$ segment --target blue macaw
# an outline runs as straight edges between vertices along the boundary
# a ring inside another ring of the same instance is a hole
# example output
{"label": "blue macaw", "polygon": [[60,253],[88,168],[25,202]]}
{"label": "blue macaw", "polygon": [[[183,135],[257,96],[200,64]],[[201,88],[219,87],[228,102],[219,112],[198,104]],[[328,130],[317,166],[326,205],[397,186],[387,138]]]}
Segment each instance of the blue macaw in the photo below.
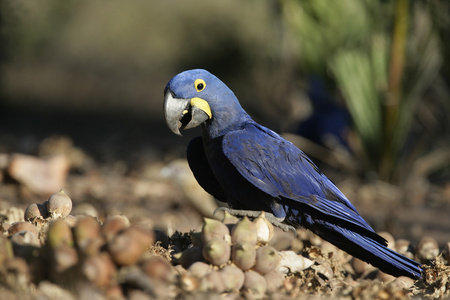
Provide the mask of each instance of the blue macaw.
{"label": "blue macaw", "polygon": [[201,126],[202,135],[192,140],[188,145],[187,158],[191,169],[199,184],[219,201],[227,202],[233,213],[246,215],[256,211],[264,211],[274,216],[271,221],[283,228],[303,226],[348,253],[377,267],[384,272],[397,276],[406,276],[417,279],[422,277],[422,269],[420,264],[388,248],[386,240],[374,232],[343,194],[317,167],[300,149],[273,131],[256,123],[243,109],[233,92],[221,81],[206,70],[197,69],[183,72],[171,79],[165,88],[164,113],[167,125],[175,133],[181,136],[180,129],[187,129]]}

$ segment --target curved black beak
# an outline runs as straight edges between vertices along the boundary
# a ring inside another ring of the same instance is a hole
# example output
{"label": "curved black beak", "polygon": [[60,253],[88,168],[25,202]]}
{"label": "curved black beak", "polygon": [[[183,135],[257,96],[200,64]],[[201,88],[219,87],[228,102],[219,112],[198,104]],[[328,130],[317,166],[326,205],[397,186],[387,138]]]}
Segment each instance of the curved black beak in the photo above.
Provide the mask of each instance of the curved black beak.
{"label": "curved black beak", "polygon": [[209,105],[205,100],[196,97],[190,99],[176,98],[168,88],[165,92],[164,107],[164,114],[166,123],[170,130],[176,134],[181,136],[180,129],[188,129],[196,127],[212,117]]}

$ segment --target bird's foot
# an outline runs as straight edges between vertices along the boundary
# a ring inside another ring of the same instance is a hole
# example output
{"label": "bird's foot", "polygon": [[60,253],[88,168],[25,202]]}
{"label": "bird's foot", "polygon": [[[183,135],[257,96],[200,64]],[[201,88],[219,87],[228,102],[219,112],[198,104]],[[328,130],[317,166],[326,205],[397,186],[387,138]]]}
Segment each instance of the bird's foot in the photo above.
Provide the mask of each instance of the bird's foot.
{"label": "bird's foot", "polygon": [[[213,213],[214,216],[218,211],[225,211],[229,213],[230,215],[238,217],[242,217],[246,216],[250,218],[256,218],[260,216],[261,214],[261,211],[243,210],[233,209],[225,207],[218,207]],[[286,232],[290,230],[292,230],[296,236],[296,228],[290,225],[288,225],[284,223],[283,222],[285,218],[281,218],[275,217],[272,213],[264,212],[266,216],[264,216],[270,223]]]}

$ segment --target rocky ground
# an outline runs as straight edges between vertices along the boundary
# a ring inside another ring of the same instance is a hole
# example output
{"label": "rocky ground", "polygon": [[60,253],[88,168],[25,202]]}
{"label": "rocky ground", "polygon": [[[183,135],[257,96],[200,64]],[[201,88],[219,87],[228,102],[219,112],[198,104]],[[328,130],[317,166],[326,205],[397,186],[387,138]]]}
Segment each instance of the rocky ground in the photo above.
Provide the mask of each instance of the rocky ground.
{"label": "rocky ground", "polygon": [[[158,140],[165,149],[130,142],[126,146],[105,137],[87,147],[76,147],[72,139],[61,135],[17,137],[0,132],[0,230],[0,293],[2,299],[171,299],[307,298],[388,299],[449,297],[450,287],[449,245],[447,209],[449,186],[427,186],[427,192],[417,193],[423,185],[416,184],[413,201],[403,202],[405,190],[379,182],[363,183],[356,178],[338,181],[338,185],[367,219],[389,242],[389,246],[401,253],[424,263],[424,278],[416,281],[406,278],[394,278],[350,256],[305,230],[298,229],[296,235],[272,228],[262,216],[251,221],[244,219],[240,221],[228,216],[218,216],[218,221],[211,216],[217,204],[195,182],[181,153],[186,145],[171,145],[163,139]],[[108,151],[113,143],[116,151]]]}
{"label": "rocky ground", "polygon": [[307,231],[302,229],[297,230],[296,236],[273,228],[263,214],[251,221],[247,218],[239,219],[226,214],[219,220],[205,218],[198,231],[176,231],[172,234],[156,229],[152,223],[140,221],[132,222],[124,214],[103,216],[92,206],[86,204],[74,205],[67,194],[62,190],[50,196],[48,200],[29,205],[25,211],[13,205],[0,211],[2,235],[0,239],[0,291],[3,299],[211,299],[313,298],[378,299],[432,298],[445,297],[449,294],[450,259],[448,243],[442,253],[434,239],[424,237],[415,248],[408,240],[396,240],[387,232],[380,232],[389,242],[389,246],[401,253],[424,263],[424,278],[416,281],[406,277],[395,278],[359,260],[352,257]]}

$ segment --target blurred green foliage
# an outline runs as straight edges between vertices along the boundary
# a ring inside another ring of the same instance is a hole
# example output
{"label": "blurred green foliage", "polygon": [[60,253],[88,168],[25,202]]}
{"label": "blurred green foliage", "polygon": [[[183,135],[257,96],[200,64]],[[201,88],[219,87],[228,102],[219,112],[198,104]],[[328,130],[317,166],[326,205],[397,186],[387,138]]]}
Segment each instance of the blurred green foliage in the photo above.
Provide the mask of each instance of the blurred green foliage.
{"label": "blurred green foliage", "polygon": [[[356,151],[365,160],[367,169],[376,171],[382,180],[398,180],[411,167],[405,165],[404,157],[413,153],[417,155],[417,149],[411,148],[407,141],[411,136],[411,130],[419,102],[427,101],[426,96],[437,79],[443,61],[440,40],[430,12],[430,5],[425,1],[398,0],[394,1],[364,0],[327,1],[323,0],[283,0],[286,24],[298,41],[298,60],[305,73],[319,73],[338,87],[342,93],[352,117],[358,141],[354,147]],[[413,137],[412,143],[416,143],[419,138]]]}

